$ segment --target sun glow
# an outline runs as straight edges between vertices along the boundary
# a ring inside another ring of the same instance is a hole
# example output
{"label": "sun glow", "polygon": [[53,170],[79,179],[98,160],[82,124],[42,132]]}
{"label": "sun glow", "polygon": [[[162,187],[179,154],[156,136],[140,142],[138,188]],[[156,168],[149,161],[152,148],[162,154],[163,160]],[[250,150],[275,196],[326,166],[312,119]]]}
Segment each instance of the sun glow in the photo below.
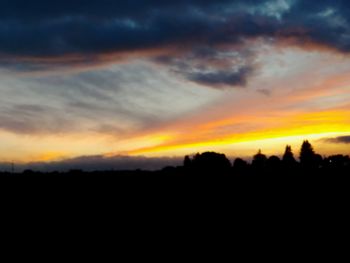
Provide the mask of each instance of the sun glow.
{"label": "sun glow", "polygon": [[[225,150],[233,153],[237,148],[244,152],[244,148],[251,149],[258,149],[263,147],[272,151],[276,151],[283,144],[299,144],[303,139],[318,140],[325,137],[347,135],[350,131],[350,111],[331,111],[301,114],[296,115],[288,118],[261,118],[260,122],[264,123],[266,127],[244,132],[231,132],[220,137],[213,139],[209,137],[213,130],[235,124],[235,121],[225,120],[217,121],[199,126],[198,133],[193,135],[194,130],[190,131],[191,136],[187,137],[183,134],[179,137],[174,137],[164,143],[151,147],[140,148],[129,152],[129,154],[142,154],[154,156],[165,154],[172,154],[179,155],[187,153],[208,150]],[[271,126],[272,123],[277,123],[280,125]],[[254,120],[255,123],[259,120]]]}

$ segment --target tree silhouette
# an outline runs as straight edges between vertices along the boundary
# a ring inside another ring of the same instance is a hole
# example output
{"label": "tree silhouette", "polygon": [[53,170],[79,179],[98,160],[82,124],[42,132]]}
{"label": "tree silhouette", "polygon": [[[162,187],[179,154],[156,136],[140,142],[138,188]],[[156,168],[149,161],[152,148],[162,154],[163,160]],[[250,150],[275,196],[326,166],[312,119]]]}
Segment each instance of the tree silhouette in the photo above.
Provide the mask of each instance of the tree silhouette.
{"label": "tree silhouette", "polygon": [[200,171],[203,173],[227,172],[231,169],[231,164],[224,154],[221,154],[213,152],[206,152],[201,154],[197,154],[193,157],[192,164],[193,169]]}
{"label": "tree silhouette", "polygon": [[233,164],[233,169],[235,173],[242,174],[242,173],[247,172],[248,167],[249,167],[248,163],[244,160],[240,158],[236,158]]}
{"label": "tree silhouette", "polygon": [[186,156],[185,156],[183,164],[184,164],[184,167],[188,169],[189,167],[190,169],[192,165],[192,161],[188,155]]}
{"label": "tree silhouette", "polygon": [[316,161],[316,155],[312,146],[309,142],[308,140],[305,140],[302,145],[301,147],[300,154],[300,158],[299,156],[301,166],[304,168],[314,168],[317,166]]}
{"label": "tree silhouette", "polygon": [[292,151],[292,149],[290,145],[287,145],[285,151],[284,156],[283,154],[282,160],[283,166],[287,169],[292,169],[296,167],[297,163],[297,162],[294,157],[294,155]]}
{"label": "tree silhouette", "polygon": [[322,166],[323,160],[322,156],[319,154],[315,154],[314,159],[314,164],[315,168],[320,168]]}
{"label": "tree silhouette", "polygon": [[290,145],[287,145],[285,151],[285,152],[282,159],[284,161],[282,162],[291,163],[295,163],[296,161],[294,157],[294,155],[292,151],[292,149]]}
{"label": "tree silhouette", "polygon": [[252,163],[253,168],[258,169],[263,169],[265,167],[267,159],[266,155],[262,154],[261,150],[260,149],[256,155],[254,155]]}
{"label": "tree silhouette", "polygon": [[349,167],[350,167],[350,157],[348,156],[341,155],[339,154],[340,155],[336,155],[330,156],[328,157],[323,160],[323,166],[328,169],[339,170],[339,169],[343,169]]}
{"label": "tree silhouette", "polygon": [[281,161],[279,157],[275,156],[270,156],[267,160],[266,162],[266,166],[269,172],[279,171],[281,168]]}

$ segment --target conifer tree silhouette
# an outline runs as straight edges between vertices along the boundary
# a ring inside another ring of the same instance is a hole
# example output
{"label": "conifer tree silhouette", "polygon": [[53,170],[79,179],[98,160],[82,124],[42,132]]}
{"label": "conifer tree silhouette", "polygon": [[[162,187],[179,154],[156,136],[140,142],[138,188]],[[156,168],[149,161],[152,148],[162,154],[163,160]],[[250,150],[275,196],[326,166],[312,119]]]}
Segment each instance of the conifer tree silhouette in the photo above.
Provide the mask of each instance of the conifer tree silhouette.
{"label": "conifer tree silhouette", "polygon": [[296,161],[294,157],[294,155],[292,151],[292,149],[290,145],[287,145],[285,151],[285,152],[282,159],[284,161],[282,162],[289,163],[295,163]]}
{"label": "conifer tree silhouette", "polygon": [[309,142],[308,140],[305,140],[302,145],[301,147],[300,154],[300,163],[303,169],[304,168],[314,168],[316,165],[316,155],[312,146]]}
{"label": "conifer tree silhouette", "polygon": [[285,151],[285,152],[282,158],[283,167],[289,170],[292,169],[294,169],[297,165],[297,161],[295,159],[294,155],[292,151],[292,147],[289,145],[287,145]]}

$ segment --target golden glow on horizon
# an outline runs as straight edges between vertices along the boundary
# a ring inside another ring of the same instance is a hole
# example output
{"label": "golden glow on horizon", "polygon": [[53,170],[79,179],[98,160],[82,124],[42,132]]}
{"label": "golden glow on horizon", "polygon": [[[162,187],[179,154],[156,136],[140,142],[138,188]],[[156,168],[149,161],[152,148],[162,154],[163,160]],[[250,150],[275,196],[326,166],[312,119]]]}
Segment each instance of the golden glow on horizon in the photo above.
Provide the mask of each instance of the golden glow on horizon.
{"label": "golden glow on horizon", "polygon": [[[181,138],[174,137],[168,143],[157,145],[152,147],[140,148],[129,152],[129,154],[136,155],[142,154],[147,155],[157,155],[173,153],[174,154],[186,152],[195,152],[207,148],[207,150],[214,150],[219,148],[225,146],[243,143],[249,143],[256,142],[256,149],[263,147],[275,149],[273,140],[285,140],[286,145],[291,138],[301,140],[309,138],[321,138],[333,135],[342,135],[350,132],[350,111],[342,111],[335,111],[300,114],[283,120],[274,118],[267,118],[261,120],[270,127],[248,132],[232,133],[215,139],[205,138],[205,132],[212,133],[212,129],[224,125],[231,125],[232,123],[228,120],[217,121],[200,126],[199,135],[203,136],[203,140],[195,134],[191,130],[189,138],[183,133]],[[271,127],[271,123],[280,123],[279,127]],[[267,144],[268,140],[271,143]],[[203,130],[205,128],[208,130]]]}
{"label": "golden glow on horizon", "polygon": [[[157,131],[138,136],[125,138],[119,140],[114,137],[103,136],[96,134],[80,134],[68,136],[41,136],[28,139],[7,133],[0,134],[4,138],[15,143],[4,144],[9,150],[0,153],[2,161],[28,162],[49,161],[54,161],[86,155],[104,154],[105,156],[120,155],[142,155],[151,157],[170,156],[181,156],[197,152],[210,151],[219,151],[231,156],[250,156],[261,148],[268,154],[276,154],[281,152],[286,144],[291,144],[296,150],[304,139],[312,140],[316,145],[316,149],[320,149],[324,155],[336,153],[350,154],[350,147],[345,144],[328,145],[320,139],[348,135],[350,131],[350,110],[339,110],[294,114],[279,114],[262,117],[258,116],[254,117],[243,116],[204,123],[194,124],[192,128],[186,121],[186,128],[176,127],[172,130],[163,132]],[[245,129],[235,132],[235,125],[239,126],[251,122],[257,125],[249,129]],[[16,145],[23,145],[30,150],[14,151],[10,149],[16,149]],[[220,133],[221,128],[225,131]],[[19,160],[18,156],[23,156]]]}
{"label": "golden glow on horizon", "polygon": [[350,150],[348,146],[342,145],[333,146],[331,151],[321,145],[323,138],[343,136],[348,135],[348,133],[334,132],[329,133],[307,134],[293,136],[271,137],[272,138],[245,140],[239,141],[229,140],[225,141],[225,140],[210,141],[202,143],[198,143],[182,145],[164,146],[157,147],[150,149],[143,149],[138,151],[130,152],[130,155],[142,155],[156,157],[167,155],[172,156],[181,156],[198,152],[211,151],[220,151],[230,155],[245,157],[250,156],[259,149],[263,149],[265,153],[272,154],[277,154],[284,150],[284,146],[288,144],[293,146],[297,151],[303,140],[310,140],[317,143],[316,147],[323,150],[321,154],[333,154],[338,153],[349,154]]}

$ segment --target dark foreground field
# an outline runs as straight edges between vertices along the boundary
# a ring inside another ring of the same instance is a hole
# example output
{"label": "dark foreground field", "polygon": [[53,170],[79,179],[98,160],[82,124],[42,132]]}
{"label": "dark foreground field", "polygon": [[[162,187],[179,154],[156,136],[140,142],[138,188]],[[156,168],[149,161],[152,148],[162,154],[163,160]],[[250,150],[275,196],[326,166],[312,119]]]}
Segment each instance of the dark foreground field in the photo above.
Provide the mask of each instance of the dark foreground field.
{"label": "dark foreground field", "polygon": [[[239,172],[232,169],[225,171],[209,171],[187,170],[183,167],[173,168],[169,167],[160,171],[124,171],[92,172],[72,171],[68,173],[37,173],[28,171],[22,174],[13,174],[5,173],[0,175],[0,194],[4,205],[16,212],[21,211],[21,216],[14,219],[21,221],[39,214],[44,214],[43,221],[48,216],[66,224],[82,227],[84,232],[94,224],[93,219],[98,218],[98,227],[103,229],[105,222],[109,222],[107,232],[110,231],[110,225],[115,225],[116,229],[126,231],[143,228],[151,232],[155,226],[179,233],[185,229],[194,229],[205,236],[209,228],[223,234],[229,231],[254,231],[258,229],[269,232],[272,226],[278,231],[279,227],[292,232],[296,230],[300,231],[300,225],[307,229],[313,228],[320,235],[324,233],[324,226],[329,223],[326,218],[332,218],[333,222],[347,219],[350,191],[350,174],[348,169],[329,170],[323,169],[284,171],[248,170]],[[337,223],[332,223],[332,227],[337,227]],[[84,225],[88,221],[91,225]]]}
{"label": "dark foreground field", "polygon": [[7,185],[44,185],[54,187],[72,188],[76,187],[77,190],[85,190],[99,187],[122,191],[139,189],[147,192],[148,190],[171,191],[191,190],[198,191],[216,191],[235,192],[250,191],[254,190],[263,192],[269,190],[279,191],[284,190],[302,190],[331,191],[336,189],[334,188],[350,189],[350,171],[346,169],[329,170],[325,169],[278,171],[255,170],[241,171],[227,170],[229,171],[209,171],[187,170],[182,167],[172,168],[169,167],[159,171],[105,171],[87,172],[79,171],[43,173],[39,172],[27,171],[23,173],[0,173],[0,182],[2,186]]}

